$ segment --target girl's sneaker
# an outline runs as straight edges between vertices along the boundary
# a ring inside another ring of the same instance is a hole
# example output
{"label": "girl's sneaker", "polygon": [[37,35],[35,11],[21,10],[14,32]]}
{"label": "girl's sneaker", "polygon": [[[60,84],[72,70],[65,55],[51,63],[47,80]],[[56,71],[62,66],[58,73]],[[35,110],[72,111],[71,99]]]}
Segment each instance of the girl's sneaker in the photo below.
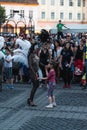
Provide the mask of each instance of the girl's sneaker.
{"label": "girl's sneaker", "polygon": [[45,107],[47,108],[53,108],[53,104],[50,104]]}
{"label": "girl's sneaker", "polygon": [[53,102],[53,107],[56,107],[57,106],[56,102]]}

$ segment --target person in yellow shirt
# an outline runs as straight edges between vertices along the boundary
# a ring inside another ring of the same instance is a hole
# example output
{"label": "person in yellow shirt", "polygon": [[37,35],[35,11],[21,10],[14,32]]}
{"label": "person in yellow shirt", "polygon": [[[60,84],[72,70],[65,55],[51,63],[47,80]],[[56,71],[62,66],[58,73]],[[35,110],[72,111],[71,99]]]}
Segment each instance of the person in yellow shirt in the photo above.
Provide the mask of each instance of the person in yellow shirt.
{"label": "person in yellow shirt", "polygon": [[83,89],[86,89],[87,85],[87,38],[86,41],[83,51],[83,65],[85,65],[86,77],[86,84]]}

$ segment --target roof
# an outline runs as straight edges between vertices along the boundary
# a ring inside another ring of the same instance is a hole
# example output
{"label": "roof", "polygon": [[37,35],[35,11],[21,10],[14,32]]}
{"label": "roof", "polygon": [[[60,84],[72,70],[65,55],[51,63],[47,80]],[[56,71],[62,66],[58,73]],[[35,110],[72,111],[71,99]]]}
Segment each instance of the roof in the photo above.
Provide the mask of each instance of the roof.
{"label": "roof", "polygon": [[21,3],[34,4],[38,4],[37,0],[0,0],[0,2],[10,2],[17,3]]}

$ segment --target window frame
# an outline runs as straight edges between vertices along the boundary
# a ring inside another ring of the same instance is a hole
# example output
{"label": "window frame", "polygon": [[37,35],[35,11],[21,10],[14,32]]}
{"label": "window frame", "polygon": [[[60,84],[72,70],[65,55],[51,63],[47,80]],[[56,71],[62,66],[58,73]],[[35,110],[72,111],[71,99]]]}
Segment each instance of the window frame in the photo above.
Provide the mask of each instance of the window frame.
{"label": "window frame", "polygon": [[51,0],[51,6],[54,6],[55,4],[55,0]]}
{"label": "window frame", "polygon": [[[55,19],[55,12],[51,12],[51,18],[53,20]],[[52,14],[54,14],[52,15]],[[53,17],[52,16],[53,16]]]}
{"label": "window frame", "polygon": [[77,20],[81,20],[81,13],[77,13]]}
{"label": "window frame", "polygon": [[[45,19],[45,15],[46,15],[45,11],[42,11],[41,14],[41,19]],[[44,17],[43,18],[43,16],[44,16]]]}
{"label": "window frame", "polygon": [[41,0],[41,4],[44,5],[46,4],[46,1],[45,0]]}
{"label": "window frame", "polygon": [[69,20],[73,20],[72,19],[73,14],[70,12],[69,13]]}
{"label": "window frame", "polygon": [[73,0],[69,0],[69,6],[72,7],[73,5]]}
{"label": "window frame", "polygon": [[64,0],[60,0],[60,6],[63,6],[64,4]]}
{"label": "window frame", "polygon": [[77,0],[77,6],[80,7],[81,7],[81,0]]}
{"label": "window frame", "polygon": [[[64,13],[62,12],[60,12],[60,19],[62,19],[63,21],[64,17]],[[61,16],[62,16],[62,17],[61,18]]]}
{"label": "window frame", "polygon": [[24,10],[20,10],[20,14],[23,19],[25,15],[25,11]]}
{"label": "window frame", "polygon": [[84,8],[86,3],[85,0],[83,0],[83,6]]}
{"label": "window frame", "polygon": [[82,14],[82,19],[85,20],[85,13]]}

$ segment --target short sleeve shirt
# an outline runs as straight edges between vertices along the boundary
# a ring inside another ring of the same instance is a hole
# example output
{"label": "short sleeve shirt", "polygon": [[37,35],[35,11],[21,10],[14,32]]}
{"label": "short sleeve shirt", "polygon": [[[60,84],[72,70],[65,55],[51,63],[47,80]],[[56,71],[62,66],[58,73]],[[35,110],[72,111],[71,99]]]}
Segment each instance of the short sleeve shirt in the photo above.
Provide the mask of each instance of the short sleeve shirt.
{"label": "short sleeve shirt", "polygon": [[48,81],[51,82],[56,82],[55,77],[55,71],[53,70],[51,71],[49,71],[48,77]]}
{"label": "short sleeve shirt", "polygon": [[62,30],[62,26],[63,28],[64,24],[57,24],[57,28],[58,32],[61,32]]}
{"label": "short sleeve shirt", "polygon": [[13,56],[9,55],[4,58],[7,60],[11,60],[10,62],[5,61],[4,63],[4,67],[8,68],[12,67],[12,61],[12,57]]}
{"label": "short sleeve shirt", "polygon": [[71,58],[72,56],[73,58],[73,54],[72,50],[65,50],[63,49],[61,53],[62,57],[62,65],[65,66],[66,64],[70,64]]}

